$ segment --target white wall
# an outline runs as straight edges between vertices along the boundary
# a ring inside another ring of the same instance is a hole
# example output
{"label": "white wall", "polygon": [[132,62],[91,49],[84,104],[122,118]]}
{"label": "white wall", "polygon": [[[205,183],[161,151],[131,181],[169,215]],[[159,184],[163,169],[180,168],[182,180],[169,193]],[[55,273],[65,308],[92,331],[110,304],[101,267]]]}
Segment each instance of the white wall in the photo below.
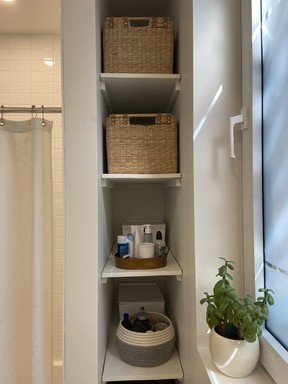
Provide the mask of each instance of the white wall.
{"label": "white wall", "polygon": [[86,0],[84,6],[82,1],[76,0],[62,0],[62,7],[63,75],[64,91],[64,131],[65,165],[65,334],[64,366],[66,379],[66,384],[89,384],[97,382],[97,378],[101,373],[101,366],[98,370],[98,281],[99,277],[98,262],[98,180],[97,123],[96,77],[95,0]]}
{"label": "white wall", "polygon": [[[0,35],[0,105],[7,107],[16,107],[36,105],[36,107],[61,106],[61,73],[60,36],[32,35]],[[45,118],[53,121],[52,142],[53,201],[54,235],[53,274],[53,360],[62,360],[63,346],[63,269],[64,247],[63,208],[63,181],[62,116],[58,114],[45,114]],[[30,114],[7,114],[3,118],[14,120],[25,120],[30,118]],[[46,58],[50,59],[50,65],[45,64]]]}
{"label": "white wall", "polygon": [[241,31],[240,18],[241,14],[240,1],[223,0],[216,2],[212,0],[194,0],[194,136],[194,165],[195,249],[196,286],[197,294],[197,318],[198,342],[202,344],[206,329],[205,316],[205,308],[199,305],[199,300],[203,295],[203,291],[210,291],[216,280],[216,275],[221,262],[218,258],[223,257],[236,262],[237,269],[235,283],[236,287],[243,289],[242,227],[241,202],[241,167],[240,134],[236,133],[236,160],[230,159],[229,136],[229,118],[234,115],[238,115],[241,111]]}

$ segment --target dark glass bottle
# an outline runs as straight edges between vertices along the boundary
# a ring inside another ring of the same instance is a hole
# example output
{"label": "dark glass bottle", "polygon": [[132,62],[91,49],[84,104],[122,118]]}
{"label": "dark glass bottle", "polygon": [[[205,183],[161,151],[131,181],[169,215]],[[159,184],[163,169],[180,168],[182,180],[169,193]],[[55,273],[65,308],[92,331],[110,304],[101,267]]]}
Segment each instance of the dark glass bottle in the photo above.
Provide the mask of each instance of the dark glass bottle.
{"label": "dark glass bottle", "polygon": [[127,329],[131,330],[132,326],[131,321],[130,323],[129,315],[128,313],[124,313],[123,316],[122,324],[124,328],[125,327]]}

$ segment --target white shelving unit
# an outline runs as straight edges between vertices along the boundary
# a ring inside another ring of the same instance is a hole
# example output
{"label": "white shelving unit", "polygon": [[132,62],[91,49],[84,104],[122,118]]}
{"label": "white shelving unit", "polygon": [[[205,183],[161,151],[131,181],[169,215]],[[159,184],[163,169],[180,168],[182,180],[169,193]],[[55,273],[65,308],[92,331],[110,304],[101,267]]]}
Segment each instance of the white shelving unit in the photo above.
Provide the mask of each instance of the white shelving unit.
{"label": "white shelving unit", "polygon": [[[140,74],[118,73],[100,73],[100,90],[106,105],[108,114],[123,114],[162,113],[171,112],[174,103],[180,90],[180,74]],[[134,367],[123,362],[119,356],[115,340],[115,334],[119,320],[117,315],[113,317],[108,343],[102,377],[102,382],[142,380],[163,380],[168,379],[183,380],[183,372],[176,348],[171,358],[163,365],[151,368]],[[182,280],[182,271],[173,254],[169,251],[167,257],[167,266],[160,268],[136,270],[121,269],[116,267],[114,257],[112,253],[108,256],[101,275],[102,283],[107,283],[109,279],[137,277],[163,277],[174,276],[178,281]],[[181,186],[181,173],[165,174],[110,174],[102,173],[101,178],[101,184],[103,188],[115,188],[120,184],[133,185],[159,184],[164,188]]]}
{"label": "white shelving unit", "polygon": [[158,380],[173,379],[181,381],[183,380],[183,373],[176,348],[175,349],[170,359],[165,363],[160,366],[148,368],[136,367],[127,364],[120,359],[117,349],[115,335],[118,323],[118,316],[114,316],[113,323],[109,338],[102,378],[102,382],[104,383],[116,381],[125,381],[129,377],[129,381],[136,380]]}
{"label": "white shelving unit", "polygon": [[180,90],[180,74],[128,74],[100,73],[101,87],[101,91],[107,106],[109,113],[160,113],[169,112]]}
{"label": "white shelving unit", "polygon": [[181,173],[177,173],[173,174],[169,174],[102,174],[101,177],[102,187],[115,188],[116,184],[136,184],[153,183],[160,184],[164,187],[179,187],[181,184]]}
{"label": "white shelving unit", "polygon": [[165,267],[153,269],[132,270],[124,269],[118,269],[115,265],[114,255],[110,254],[101,275],[103,283],[106,283],[109,278],[130,277],[136,277],[171,276],[176,276],[177,280],[181,281],[183,272],[172,253],[169,250],[167,257],[167,264]]}

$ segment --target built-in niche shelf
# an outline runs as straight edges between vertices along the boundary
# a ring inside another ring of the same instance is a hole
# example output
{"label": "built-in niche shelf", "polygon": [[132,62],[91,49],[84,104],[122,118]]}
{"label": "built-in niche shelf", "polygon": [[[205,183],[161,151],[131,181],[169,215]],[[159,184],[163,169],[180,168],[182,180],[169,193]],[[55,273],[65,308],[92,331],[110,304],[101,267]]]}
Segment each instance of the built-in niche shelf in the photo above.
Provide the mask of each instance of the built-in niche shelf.
{"label": "built-in niche shelf", "polygon": [[102,187],[114,188],[118,184],[144,184],[148,183],[153,184],[160,184],[164,187],[179,187],[181,184],[181,173],[173,173],[169,174],[102,174],[101,177]]}
{"label": "built-in niche shelf", "polygon": [[118,353],[115,337],[119,319],[118,315],[114,315],[109,338],[102,378],[102,383],[124,381],[126,382],[129,377],[129,381],[146,380],[160,380],[173,379],[181,381],[183,380],[183,372],[176,348],[175,348],[172,356],[167,362],[159,366],[149,368],[135,367],[125,363],[121,359]]}
{"label": "built-in niche shelf", "polygon": [[103,283],[107,283],[107,280],[111,278],[143,277],[160,276],[175,276],[180,282],[182,279],[182,274],[183,274],[182,270],[171,251],[169,250],[167,257],[167,265],[161,268],[149,269],[134,270],[122,269],[116,267],[114,257],[112,253],[109,256],[107,260],[104,268],[101,275]]}
{"label": "built-in niche shelf", "polygon": [[180,90],[180,74],[146,74],[112,73],[100,73],[101,91],[109,113],[127,113],[131,114],[136,113],[162,113],[169,112],[177,97]]}

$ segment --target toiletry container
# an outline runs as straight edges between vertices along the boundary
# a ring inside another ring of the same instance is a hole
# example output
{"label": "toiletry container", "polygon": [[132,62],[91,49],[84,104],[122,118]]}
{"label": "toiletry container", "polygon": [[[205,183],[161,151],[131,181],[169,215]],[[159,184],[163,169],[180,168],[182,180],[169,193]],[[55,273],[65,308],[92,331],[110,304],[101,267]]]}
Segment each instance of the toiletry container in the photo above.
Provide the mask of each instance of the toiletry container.
{"label": "toiletry container", "polygon": [[128,233],[130,234],[127,234],[127,238],[129,251],[129,255],[130,257],[134,257],[135,249],[135,238],[133,234],[132,233]]}
{"label": "toiletry container", "polygon": [[157,231],[156,236],[156,238],[154,242],[155,244],[155,256],[161,256],[164,251],[165,253],[165,247],[166,245],[164,240],[163,239],[161,231]]}
{"label": "toiletry container", "polygon": [[153,238],[151,229],[151,225],[148,224],[144,226],[144,243],[153,243]]}
{"label": "toiletry container", "polygon": [[127,236],[119,235],[117,237],[117,252],[119,257],[123,257],[129,254],[129,248],[127,238]]}
{"label": "toiletry container", "polygon": [[155,246],[153,242],[144,242],[138,244],[138,258],[143,259],[153,258],[154,256],[155,250]]}

